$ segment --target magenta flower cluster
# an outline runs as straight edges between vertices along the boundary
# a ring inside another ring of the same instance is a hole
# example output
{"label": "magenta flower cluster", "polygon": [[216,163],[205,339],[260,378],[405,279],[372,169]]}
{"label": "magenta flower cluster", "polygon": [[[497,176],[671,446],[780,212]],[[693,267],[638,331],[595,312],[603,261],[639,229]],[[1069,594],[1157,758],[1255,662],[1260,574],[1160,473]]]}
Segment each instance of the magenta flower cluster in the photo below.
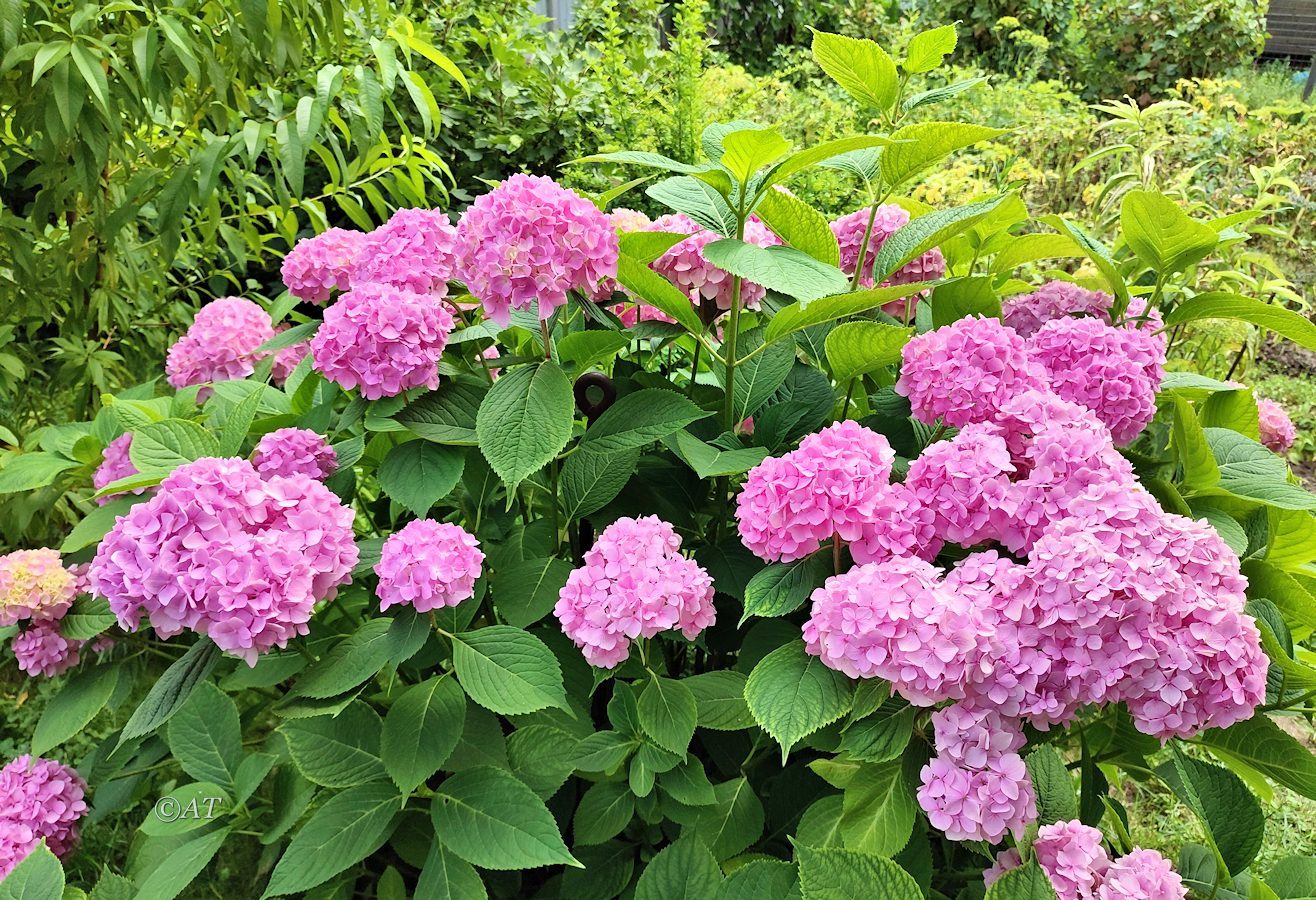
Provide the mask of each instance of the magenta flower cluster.
{"label": "magenta flower cluster", "polygon": [[618,235],[608,217],[591,202],[546,177],[515,174],[493,190],[477,198],[458,222],[456,239],[457,275],[482,303],[487,318],[505,328],[510,322],[510,312],[537,306],[539,318],[546,319],[564,303],[572,290],[594,296],[604,279],[615,276],[619,251]]}
{"label": "magenta flower cluster", "polygon": [[305,475],[317,480],[323,480],[333,474],[337,469],[338,464],[336,452],[319,433],[308,429],[290,427],[275,430],[263,436],[258,443],[252,457],[252,463],[262,477]]}
{"label": "magenta flower cluster", "polygon": [[1109,324],[1109,313],[1113,300],[1109,294],[1088,290],[1074,283],[1060,280],[1053,280],[1041,285],[1037,290],[1005,299],[1001,305],[1004,323],[1026,338],[1030,337],[1049,321],[1076,316],[1088,316],[1097,318]]}
{"label": "magenta flower cluster", "polygon": [[439,382],[438,363],[454,324],[452,316],[436,297],[385,284],[360,284],[342,296],[325,311],[323,323],[310,343],[315,370],[345,389],[358,388],[362,397],[372,400],[395,395],[414,388],[436,388]]}
{"label": "magenta flower cluster", "polygon": [[384,543],[379,563],[373,568],[379,579],[377,590],[381,611],[395,605],[411,606],[418,612],[428,612],[444,607],[455,606],[473,596],[476,581],[481,574],[484,556],[475,537],[460,526],[418,518],[391,535]]}
{"label": "magenta flower cluster", "polygon": [[176,469],[161,483],[158,494],[121,516],[98,548],[88,577],[95,593],[106,598],[124,629],[135,630],[143,613],[160,636],[167,638],[186,629],[208,635],[223,650],[254,665],[259,654],[305,633],[315,603],[332,598],[338,587],[348,581],[359,556],[352,532],[353,514],[324,485],[305,475],[263,477],[246,460],[205,458]]}
{"label": "magenta flower cluster", "polygon": [[[251,374],[263,355],[257,348],[274,337],[276,332],[266,311],[252,301],[236,297],[224,297],[212,301],[197,311],[192,325],[183,336],[169,348],[166,359],[166,372],[169,383],[177,389],[219,381],[242,379]],[[205,388],[197,395],[202,399],[209,395],[209,389]]]}
{"label": "magenta flower cluster", "polygon": [[[113,439],[102,451],[102,461],[93,474],[92,483],[97,491],[118,480],[138,474],[138,470],[131,460],[129,455],[132,438],[131,433],[126,433]],[[129,492],[120,492],[97,498],[96,502],[101,506]],[[132,489],[131,493],[140,495],[146,491],[145,487]]]}
{"label": "magenta flower cluster", "polygon": [[[651,264],[651,268],[678,287],[697,308],[709,300],[719,310],[730,310],[733,294],[733,275],[707,261],[702,250],[709,244],[725,237],[699,225],[685,215],[680,213],[661,216],[647,228],[651,231],[690,235],[674,245]],[[745,225],[744,242],[763,247],[776,245],[782,242],[756,217],[751,216]],[[741,286],[741,302],[745,308],[757,309],[767,289],[752,281],[744,281]]]}
{"label": "magenta flower cluster", "polygon": [[995,318],[969,317],[911,339],[902,350],[902,370],[895,391],[909,398],[914,417],[931,426],[940,420],[949,426],[959,427],[996,420],[1005,401],[1029,390],[1048,390],[1058,397],[1088,408],[1110,431],[1118,445],[1128,444],[1140,434],[1155,414],[1155,397],[1164,375],[1165,339],[1135,321],[1117,328],[1097,318],[1062,316],[1045,321],[1027,339]]}
{"label": "magenta flower cluster", "polygon": [[457,267],[457,231],[447,214],[435,210],[417,209],[398,209],[385,224],[365,235],[350,275],[349,289],[368,284],[384,284],[437,298],[447,297],[448,281],[453,278]]}
{"label": "magenta flower cluster", "polygon": [[[838,242],[840,253],[840,267],[847,275],[854,276],[870,215],[873,221],[860,281],[862,287],[874,287],[874,264],[879,251],[888,239],[911,220],[910,212],[896,204],[882,204],[875,208],[869,207],[862,208],[833,220],[830,227]],[[881,284],[892,285],[912,283],[937,279],[945,275],[947,265],[940,249],[934,248],[898,268]]]}
{"label": "magenta flower cluster", "polygon": [[289,292],[298,299],[320,304],[328,300],[334,291],[345,291],[351,288],[353,271],[356,266],[367,238],[364,233],[350,229],[330,228],[320,234],[299,241],[284,259],[281,268],[282,279]]}
{"label": "magenta flower cluster", "polygon": [[1260,436],[1261,443],[1277,454],[1286,454],[1296,442],[1296,429],[1286,410],[1279,404],[1272,400],[1264,398],[1257,398]]}
{"label": "magenta flower cluster", "polygon": [[20,670],[31,676],[55,677],[78,665],[81,659],[81,651],[84,645],[83,641],[65,637],[61,633],[58,619],[34,619],[12,639],[11,648]]}
{"label": "magenta flower cluster", "polygon": [[681,540],[671,525],[654,515],[638,519],[622,517],[607,527],[584,557],[584,565],[573,571],[561,591],[554,612],[567,636],[575,642],[591,665],[610,670],[628,658],[632,639],[649,638],[674,628],[691,640],[715,621],[713,580],[701,566],[681,554]]}
{"label": "magenta flower cluster", "polygon": [[[1126,855],[1112,861],[1104,847],[1101,831],[1077,821],[1063,821],[1040,827],[1032,846],[1033,853],[1060,900],[1187,900],[1187,888],[1168,860],[1155,851],[1136,848]],[[984,872],[984,881],[989,888],[1006,872],[1022,864],[1018,850],[1011,849],[998,854],[996,864]]]}
{"label": "magenta flower cluster", "polygon": [[0,769],[0,882],[44,840],[52,853],[61,858],[66,856],[76,847],[79,837],[78,822],[88,810],[85,800],[87,785],[75,771],[55,761],[23,755],[16,758]]}

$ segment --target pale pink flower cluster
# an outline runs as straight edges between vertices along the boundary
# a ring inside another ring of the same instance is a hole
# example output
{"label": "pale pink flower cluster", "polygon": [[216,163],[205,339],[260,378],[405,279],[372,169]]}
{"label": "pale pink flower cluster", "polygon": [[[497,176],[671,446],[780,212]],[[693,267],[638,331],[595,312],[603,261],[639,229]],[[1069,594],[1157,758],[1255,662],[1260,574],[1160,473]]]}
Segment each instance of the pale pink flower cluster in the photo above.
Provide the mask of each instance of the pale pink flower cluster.
{"label": "pale pink flower cluster", "polygon": [[680,554],[681,540],[671,525],[655,516],[639,518],[621,518],[607,527],[584,557],[584,565],[573,571],[562,589],[554,611],[566,635],[574,641],[592,665],[609,670],[628,659],[632,639],[647,638],[675,628],[691,641],[715,621],[712,578],[700,565]]}
{"label": "pale pink flower cluster", "polygon": [[[283,386],[287,380],[302,361],[310,354],[311,341],[305,340],[275,351],[272,360],[271,378],[276,385]],[[284,331],[290,326],[280,325],[275,328],[276,335]]]}
{"label": "pale pink flower cluster", "polygon": [[253,465],[262,477],[305,475],[318,480],[326,479],[337,470],[337,454],[323,436],[312,430],[290,427],[276,430],[263,436],[258,443],[252,457]]}
{"label": "pale pink flower cluster", "polygon": [[282,279],[289,292],[298,299],[320,304],[328,300],[334,291],[345,291],[351,288],[353,271],[367,236],[360,231],[338,228],[330,228],[319,234],[299,241],[284,259],[281,268]]}
{"label": "pale pink flower cluster", "polygon": [[63,616],[72,604],[77,592],[75,576],[63,566],[58,550],[42,548],[33,550],[17,550],[0,557],[0,627],[10,626],[27,619],[56,619]]}
{"label": "pale pink flower cluster", "polygon": [[1018,726],[993,712],[957,703],[933,714],[937,755],[922,769],[918,800],[933,826],[953,840],[981,840],[997,844],[1008,832],[1018,838],[1038,816],[1034,790],[1023,759],[1017,752],[1026,742]]}
{"label": "pale pink flower cluster", "polygon": [[903,348],[901,373],[895,388],[897,393],[908,398],[915,418],[932,426],[939,418],[947,425],[957,427],[993,419],[1003,403],[1010,398],[1031,389],[1044,389],[1047,385],[1046,371],[1031,358],[1025,340],[995,318],[970,316],[938,329],[914,337]]}
{"label": "pale pink flower cluster", "polygon": [[[93,474],[92,483],[97,491],[118,480],[138,474],[138,470],[130,459],[131,433],[126,433],[113,439],[102,451],[102,461]],[[96,502],[101,506],[129,492],[120,492],[97,498]],[[132,489],[131,493],[140,494],[145,493],[148,489],[144,487]]]}
{"label": "pale pink flower cluster", "polygon": [[[993,318],[969,317],[913,338],[902,350],[903,366],[895,391],[909,398],[914,416],[930,426],[940,419],[947,425],[958,427],[996,420],[1004,403],[1027,390],[1049,390],[1060,398],[1084,406],[1109,428],[1117,444],[1129,444],[1145,427],[1155,413],[1155,396],[1164,375],[1165,338],[1134,321],[1117,328],[1097,318],[1060,316],[1042,323],[1028,339]],[[1144,320],[1154,325],[1159,318]]]}
{"label": "pale pink flower cluster", "polygon": [[259,654],[306,633],[315,603],[332,598],[340,585],[348,582],[359,555],[352,531],[353,515],[324,485],[305,475],[262,477],[247,460],[204,458],[176,469],[161,483],[158,494],[121,516],[98,548],[88,577],[95,593],[106,598],[124,629],[135,630],[143,613],[160,636],[166,639],[186,629],[208,635],[221,649],[254,665]]}
{"label": "pale pink flower cluster", "polygon": [[79,838],[78,821],[89,811],[85,799],[87,785],[75,771],[55,761],[23,755],[16,758],[0,769],[0,882],[44,840],[52,853],[61,858],[66,857],[77,845]]}
{"label": "pale pink flower cluster", "polygon": [[454,278],[457,266],[457,232],[448,215],[437,210],[415,209],[398,209],[385,224],[365,235],[355,260],[346,289],[354,289],[365,284],[386,284],[416,293],[441,298],[448,296],[448,280]]}
{"label": "pale pink flower cluster", "polygon": [[[1125,856],[1112,861],[1104,848],[1102,832],[1078,821],[1068,821],[1042,826],[1032,846],[1036,859],[1057,894],[1058,900],[1186,900],[1188,893],[1181,877],[1173,869],[1169,861],[1155,851],[1136,848]],[[1011,849],[997,854],[996,864],[984,872],[985,885],[990,888],[1005,872],[1022,865],[1019,851]]]}
{"label": "pale pink flower cluster", "polygon": [[[219,381],[242,379],[251,374],[264,354],[257,351],[260,346],[273,338],[276,332],[266,311],[253,301],[235,297],[224,297],[212,301],[197,311],[193,323],[183,336],[169,348],[166,360],[166,372],[169,383],[177,389]],[[206,387],[197,395],[201,400],[210,394]]]}
{"label": "pale pink flower cluster", "polygon": [[63,637],[58,619],[34,619],[27,627],[12,639],[11,648],[20,670],[32,677],[42,676],[52,677],[62,674],[79,663],[84,641]]}
{"label": "pale pink flower cluster", "polygon": [[[908,523],[907,534],[897,534],[895,529],[881,528],[879,519],[891,520],[890,510],[880,516],[877,508],[909,501],[905,495],[892,499],[889,481],[895,453],[883,436],[847,419],[805,438],[798,448],[780,457],[766,459],[751,471],[737,500],[739,531],[745,546],[765,560],[788,562],[806,557],[837,535],[846,542],[862,542],[861,555],[880,555],[883,543],[907,553],[931,536],[919,531],[916,522]],[[870,525],[882,533],[865,537]]]}
{"label": "pale pink flower cluster", "polygon": [[619,207],[612,210],[607,214],[610,222],[615,230],[620,234],[645,231],[653,221],[644,213],[630,208]]}
{"label": "pale pink flower cluster", "polygon": [[1117,328],[1093,318],[1058,318],[1044,324],[1028,339],[1030,356],[1045,369],[1051,390],[1061,398],[1080,404],[1093,412],[1110,430],[1117,446],[1128,445],[1139,435],[1156,413],[1155,397],[1164,375],[1165,350],[1158,339],[1137,328]]}
{"label": "pale pink flower cluster", "polygon": [[455,606],[473,596],[475,584],[481,573],[484,556],[475,537],[460,526],[418,518],[393,534],[384,542],[380,560],[374,569],[379,578],[377,593],[382,611],[393,605],[407,605],[422,613],[445,607]]}
{"label": "pale pink flower cluster", "polygon": [[457,275],[483,304],[487,318],[505,328],[510,322],[510,312],[537,306],[540,319],[545,319],[566,302],[568,293],[574,290],[593,296],[605,278],[615,277],[619,250],[618,236],[610,219],[589,201],[546,177],[517,174],[474,201],[458,223],[455,251],[458,258]]}
{"label": "pale pink flower cluster", "polygon": [[323,323],[310,343],[315,370],[345,389],[358,388],[362,397],[371,400],[392,396],[417,387],[437,388],[439,382],[438,363],[454,325],[453,317],[437,297],[385,284],[362,284],[342,296],[325,312]]}
{"label": "pale pink flower cluster", "polygon": [[1277,454],[1286,454],[1296,442],[1296,429],[1286,410],[1277,402],[1264,398],[1257,398],[1257,402],[1261,443]]}
{"label": "pale pink flower cluster", "polygon": [[[725,237],[701,226],[682,213],[661,216],[652,222],[647,230],[690,235],[674,245],[651,264],[651,268],[679,288],[699,308],[705,300],[713,302],[718,310],[730,310],[733,294],[733,275],[705,260],[703,250],[709,244]],[[780,244],[781,240],[755,217],[751,217],[745,224],[744,242],[763,247]],[[762,285],[746,280],[741,284],[741,303],[746,308],[757,309],[767,291]]]}
{"label": "pale pink flower cluster", "polygon": [[[895,203],[877,206],[860,280],[861,286],[874,287],[874,264],[877,255],[886,240],[910,221],[910,213]],[[872,207],[865,207],[833,220],[830,225],[840,247],[840,269],[850,275],[854,274]],[[939,249],[933,248],[899,268],[884,281],[884,286],[919,282],[942,277],[946,271],[945,259]]]}

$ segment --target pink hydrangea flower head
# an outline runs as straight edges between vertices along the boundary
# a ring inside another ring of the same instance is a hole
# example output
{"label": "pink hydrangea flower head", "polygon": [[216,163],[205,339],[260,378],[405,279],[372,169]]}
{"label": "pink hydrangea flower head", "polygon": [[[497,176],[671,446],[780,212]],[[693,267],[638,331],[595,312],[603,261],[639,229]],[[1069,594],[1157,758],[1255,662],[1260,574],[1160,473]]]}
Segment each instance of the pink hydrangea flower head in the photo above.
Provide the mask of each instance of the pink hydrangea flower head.
{"label": "pink hydrangea flower head", "polygon": [[872,508],[870,516],[863,524],[860,536],[850,544],[851,555],[856,563],[878,562],[897,556],[917,556],[931,561],[940,551],[944,542],[937,534],[937,513],[932,507],[923,503],[917,493],[904,484],[892,484],[884,487]]}
{"label": "pink hydrangea flower head", "polygon": [[362,397],[371,400],[396,395],[414,388],[436,388],[439,382],[438,363],[454,325],[452,316],[437,298],[384,284],[362,284],[344,295],[324,313],[324,322],[311,342],[314,369],[344,389],[359,389]]}
{"label": "pink hydrangea flower head", "polygon": [[[102,462],[93,474],[92,482],[94,488],[98,491],[117,480],[138,474],[138,469],[131,461],[129,453],[132,440],[132,433],[126,433],[115,438],[102,450]],[[125,495],[130,492],[121,492],[97,498],[97,505],[104,505],[116,498]],[[132,490],[131,493],[140,495],[146,492],[149,488],[141,487]]]}
{"label": "pink hydrangea flower head", "polygon": [[455,606],[473,596],[475,584],[481,573],[484,556],[475,537],[459,526],[418,518],[393,534],[384,542],[380,560],[374,570],[379,577],[378,594],[382,611],[393,605],[407,605],[422,613],[445,607]]}
{"label": "pink hydrangea flower head", "polygon": [[1153,418],[1156,409],[1155,398],[1163,376],[1164,357],[1155,355],[1151,343],[1139,331],[1109,326],[1097,319],[1061,318],[1044,324],[1029,340],[1030,354],[1047,372],[1051,388],[1060,398],[1080,404],[1093,412],[1110,430],[1117,446],[1131,443]]}
{"label": "pink hydrangea flower head", "polygon": [[965,546],[971,546],[997,536],[996,521],[1002,515],[1012,514],[1016,506],[1011,479],[1015,469],[1006,441],[999,428],[989,424],[966,425],[953,438],[932,444],[910,464],[905,484],[923,507],[934,512],[934,534],[940,539]]}
{"label": "pink hydrangea flower head", "polygon": [[436,210],[416,209],[398,209],[386,223],[364,237],[351,273],[349,287],[354,288],[366,284],[384,284],[440,299],[447,296],[449,280],[453,279],[458,264],[457,233],[447,214]]}
{"label": "pink hydrangea flower head", "polygon": [[351,288],[352,273],[367,237],[360,231],[338,228],[330,228],[320,234],[300,240],[284,258],[281,269],[282,280],[291,294],[298,299],[318,304],[323,303],[331,297],[333,291],[345,291]]}
{"label": "pink hydrangea flower head", "polygon": [[997,852],[992,866],[985,870],[983,874],[985,887],[989,888],[1003,875],[1009,871],[1022,866],[1022,858],[1018,849],[1014,848],[1007,849]]}
{"label": "pink hydrangea flower head", "polygon": [[11,648],[20,669],[32,677],[42,676],[53,677],[61,674],[78,664],[83,641],[66,639],[61,635],[58,620],[40,619],[34,621],[12,639]]}
{"label": "pink hydrangea flower head", "polygon": [[997,844],[1008,832],[1019,838],[1038,815],[1034,791],[1024,762],[1016,752],[990,758],[982,768],[969,767],[944,756],[935,757],[922,769],[917,798],[931,825],[954,841],[980,840]]}
{"label": "pink hydrangea flower head", "polygon": [[315,603],[333,598],[338,587],[348,581],[359,556],[352,531],[353,513],[321,483],[305,475],[262,477],[247,460],[204,458],[175,469],[161,484],[158,494],[121,516],[98,548],[89,576],[95,593],[107,598],[123,629],[135,630],[143,613],[160,636],[166,639],[186,629],[210,636],[221,649],[254,665],[259,654],[306,633]]}
{"label": "pink hydrangea flower head", "polygon": [[327,478],[337,470],[338,465],[336,453],[323,436],[312,430],[291,427],[276,430],[263,436],[258,443],[252,458],[253,464],[262,477],[304,475],[319,480]]}
{"label": "pink hydrangea flower head", "polygon": [[779,458],[770,458],[751,470],[736,505],[740,534],[745,546],[765,560],[789,562],[807,556],[836,535],[849,542],[864,539],[866,530],[875,531],[882,527],[877,515],[878,505],[890,502],[889,481],[894,453],[885,437],[850,420],[841,421],[803,439],[798,448]]}
{"label": "pink hydrangea flower head", "polygon": [[[875,215],[861,277],[861,286],[874,287],[874,264],[878,252],[889,237],[910,222],[910,214],[897,204],[884,204],[877,207],[874,213],[871,207],[862,208],[834,220],[829,224],[840,246],[840,268],[849,275],[854,275],[870,214]],[[891,274],[883,284],[903,284],[935,279],[944,276],[946,269],[945,261],[940,249],[934,248],[906,264]]]}
{"label": "pink hydrangea flower head", "polygon": [[[628,208],[617,208],[607,213],[607,218],[618,235],[644,231],[652,224],[651,219],[644,213]],[[622,308],[618,314],[624,326],[628,328],[633,326],[640,320],[674,321],[656,308],[644,303],[636,303]],[[604,277],[590,296],[597,302],[603,302],[611,299],[616,292],[625,290],[614,277]]]}
{"label": "pink hydrangea flower head", "polygon": [[1024,339],[996,319],[971,316],[913,338],[903,348],[901,374],[895,388],[897,393],[908,398],[915,418],[931,426],[939,419],[954,427],[991,420],[1006,400],[1027,390],[1046,388],[1046,372],[1029,356]]}
{"label": "pink hydrangea flower head", "polygon": [[44,548],[32,550],[17,550],[0,557],[0,627],[10,626],[26,619],[56,619],[64,615],[70,607],[77,593],[75,576],[62,565],[59,552],[53,549]]}
{"label": "pink hydrangea flower head", "polygon": [[39,845],[39,839],[31,826],[10,819],[0,818],[0,882]]}
{"label": "pink hydrangea flower head", "polygon": [[807,652],[820,658],[824,664],[853,678],[883,678],[891,682],[894,690],[916,705],[929,706],[946,699],[961,699],[977,653],[990,634],[967,598],[946,589],[940,579],[940,570],[923,560],[907,556],[858,566],[841,575],[832,577],[812,593],[812,614],[802,630]]}
{"label": "pink hydrangea flower head", "polygon": [[1264,398],[1256,398],[1258,411],[1261,443],[1277,454],[1286,454],[1296,442],[1296,429],[1286,410],[1277,402]]}
{"label": "pink hydrangea flower head", "polygon": [[615,277],[619,252],[618,236],[610,219],[587,200],[548,178],[517,174],[477,199],[463,215],[457,229],[458,275],[481,301],[489,318],[501,327],[510,324],[510,311],[526,309],[537,303],[541,320],[566,303],[569,291],[576,290],[592,296],[605,278]]}
{"label": "pink hydrangea flower head", "polygon": [[[56,857],[65,857],[76,847],[78,840],[78,822],[88,810],[85,800],[87,785],[75,771],[55,761],[23,755],[16,758],[0,769],[0,823],[9,823],[8,833],[11,838],[30,831],[34,839],[30,847],[13,861],[14,866],[43,838]],[[0,844],[4,844],[4,831],[0,831]],[[0,866],[0,879],[8,873]]]}
{"label": "pink hydrangea flower head", "polygon": [[[733,293],[733,275],[705,260],[703,249],[710,243],[723,239],[722,235],[700,226],[683,214],[670,214],[659,217],[649,226],[649,230],[690,235],[672,247],[651,264],[651,268],[682,290],[696,307],[702,306],[705,300],[713,302],[718,310],[730,310]],[[755,217],[747,221],[744,236],[745,242],[764,247],[780,244],[780,240]],[[767,290],[755,282],[744,281],[741,286],[741,301],[745,308],[757,309]]]}
{"label": "pink hydrangea flower head", "polygon": [[554,609],[565,634],[573,640],[591,664],[601,668],[613,668],[629,657],[631,640],[638,637],[649,638],[661,632],[677,628],[690,641],[715,621],[712,579],[701,566],[680,554],[681,540],[671,525],[652,515],[641,519],[620,518],[605,529],[584,557],[584,565],[572,571]]}
{"label": "pink hydrangea flower head", "polygon": [[1033,292],[1006,298],[1002,303],[1004,323],[1025,337],[1030,337],[1048,322],[1058,319],[1079,316],[1093,317],[1108,323],[1113,298],[1108,293],[1088,290],[1071,282],[1060,280],[1053,280],[1045,283]]}
{"label": "pink hydrangea flower head", "polygon": [[1111,863],[1096,893],[1097,900],[1186,900],[1188,893],[1180,875],[1174,871],[1169,861],[1154,850],[1135,849],[1128,854]]}
{"label": "pink hydrangea flower head", "polygon": [[[169,383],[177,389],[219,381],[242,379],[251,374],[262,355],[257,351],[260,346],[274,337],[275,332],[268,314],[256,302],[236,297],[224,297],[212,301],[197,311],[192,325],[183,336],[169,348],[166,360],[166,372]],[[210,393],[208,387],[198,394],[199,399],[205,399]]]}
{"label": "pink hydrangea flower head", "polygon": [[1040,827],[1032,848],[1036,858],[1057,892],[1059,900],[1095,900],[1097,890],[1111,862],[1102,844],[1103,837],[1100,831],[1076,820],[1051,824]]}

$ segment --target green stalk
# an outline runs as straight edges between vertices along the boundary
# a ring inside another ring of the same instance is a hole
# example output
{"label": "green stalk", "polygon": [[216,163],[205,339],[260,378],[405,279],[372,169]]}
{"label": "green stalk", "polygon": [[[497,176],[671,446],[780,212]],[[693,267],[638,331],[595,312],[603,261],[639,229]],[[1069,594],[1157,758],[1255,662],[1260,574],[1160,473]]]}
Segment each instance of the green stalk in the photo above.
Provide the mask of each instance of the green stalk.
{"label": "green stalk", "polygon": [[[728,431],[733,430],[735,425],[734,388],[734,374],[737,362],[737,344],[741,307],[742,279],[738,276],[733,276],[731,306],[726,335],[725,356],[725,376],[724,426]],[[746,217],[744,205],[744,186],[742,186],[737,211],[736,239],[743,241]]]}

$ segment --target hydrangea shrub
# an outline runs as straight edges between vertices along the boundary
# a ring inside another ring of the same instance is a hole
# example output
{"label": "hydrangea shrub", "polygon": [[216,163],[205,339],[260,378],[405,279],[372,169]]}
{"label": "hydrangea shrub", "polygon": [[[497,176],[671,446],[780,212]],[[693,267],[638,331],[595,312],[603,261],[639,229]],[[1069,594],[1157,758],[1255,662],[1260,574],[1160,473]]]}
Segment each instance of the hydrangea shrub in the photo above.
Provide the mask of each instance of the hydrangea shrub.
{"label": "hydrangea shrub", "polygon": [[[1316,799],[1316,757],[1278,721],[1311,713],[1316,680],[1308,645],[1316,624],[1316,504],[1277,455],[1293,440],[1286,416],[1247,388],[1167,366],[1182,327],[1200,318],[1238,317],[1316,347],[1316,327],[1286,308],[1198,287],[1194,267],[1252,220],[1198,223],[1166,196],[1129,190],[1119,233],[1108,241],[1002,193],[959,208],[929,209],[905,198],[917,178],[956,150],[1001,134],[969,123],[906,121],[939,95],[903,96],[906,75],[934,70],[956,42],[951,27],[920,33],[897,59],[873,42],[816,34],[815,59],[882,127],[821,146],[792,148],[774,128],[743,122],[709,125],[696,163],[625,151],[585,159],[648,193],[588,199],[543,176],[514,175],[461,210],[401,209],[372,233],[331,229],[293,246],[282,271],[288,301],[213,300],[173,347],[160,382],[110,396],[93,422],[65,424],[0,472],[4,490],[64,490],[79,519],[60,548],[17,549],[0,558],[0,632],[6,664],[57,684],[26,749],[0,769],[0,896],[178,896],[213,859],[251,859],[250,896],[769,898],[1164,900],[1316,895],[1316,860],[1292,858],[1259,872],[1267,824],[1255,791],[1272,784]],[[1200,836],[1174,859],[1133,843],[1119,788],[1130,779],[1162,785],[1201,822]],[[816,164],[855,175],[852,209],[815,211],[782,188]],[[78,835],[117,826],[89,864]]]}

